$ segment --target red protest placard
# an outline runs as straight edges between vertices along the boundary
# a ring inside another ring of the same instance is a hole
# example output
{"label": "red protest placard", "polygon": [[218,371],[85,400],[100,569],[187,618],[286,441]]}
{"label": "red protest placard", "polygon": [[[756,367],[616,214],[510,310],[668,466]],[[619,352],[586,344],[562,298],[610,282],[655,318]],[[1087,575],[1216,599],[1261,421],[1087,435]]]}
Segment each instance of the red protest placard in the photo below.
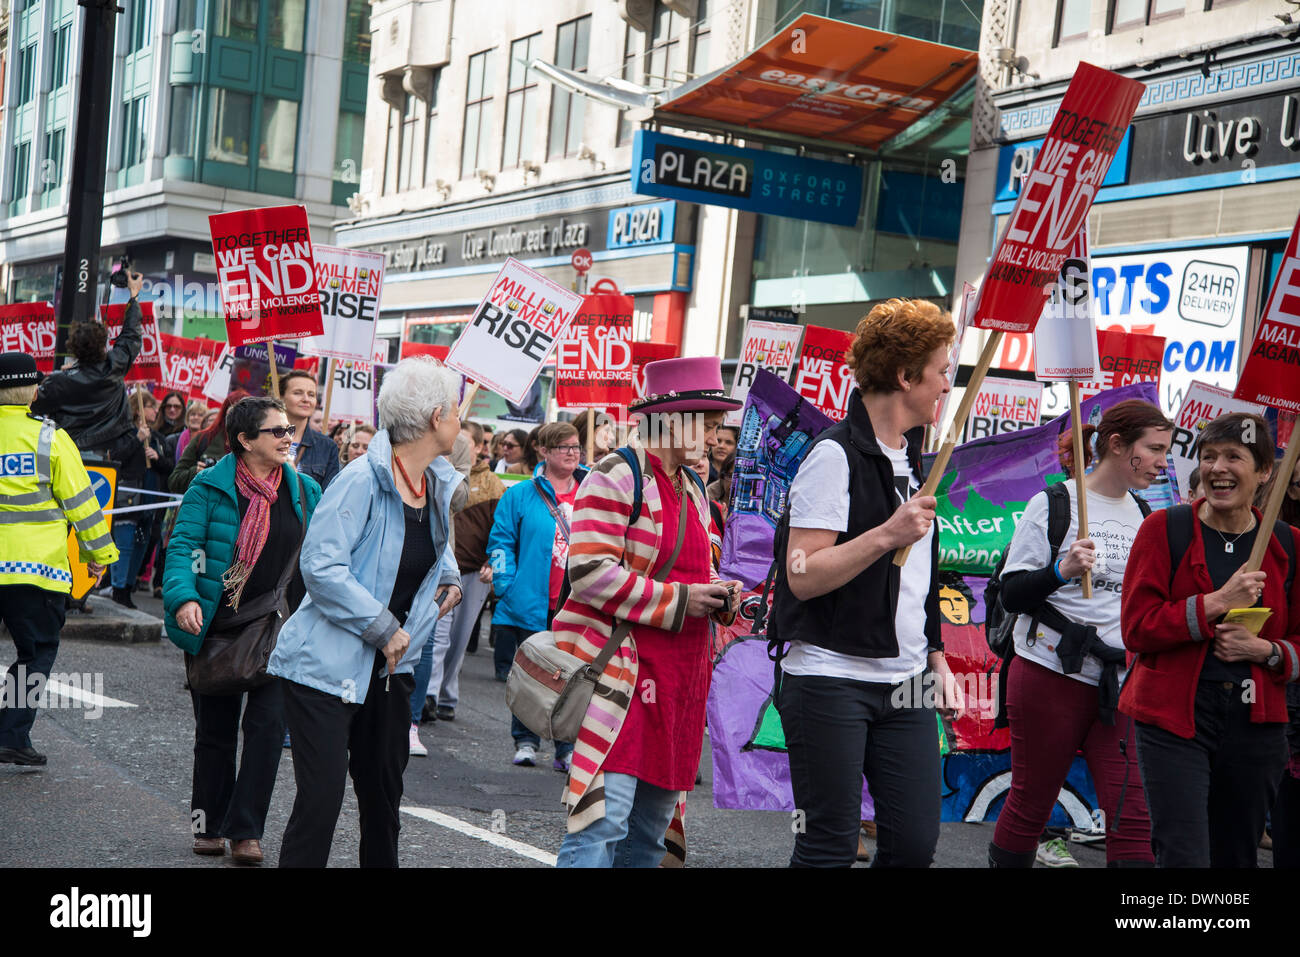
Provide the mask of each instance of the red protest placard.
{"label": "red protest placard", "polygon": [[24,352],[36,358],[38,372],[49,373],[53,371],[56,336],[56,319],[53,304],[46,302],[26,302],[0,306],[0,352]]}
{"label": "red protest placard", "polygon": [[294,339],[323,334],[323,321],[306,211],[302,206],[293,205],[236,211],[208,216],[230,345],[235,346],[277,339]]}
{"label": "red protest placard", "polygon": [[164,371],[163,384],[167,391],[176,391],[187,396],[193,396],[197,388],[200,395],[211,367],[211,340],[207,340],[162,334],[161,339],[164,358]]}
{"label": "red protest placard", "polygon": [[404,359],[411,356],[422,355],[431,356],[444,363],[450,351],[450,346],[402,341],[400,349],[400,358]]}
{"label": "red protest placard", "polygon": [[1165,337],[1101,329],[1097,334],[1099,361],[1099,375],[1097,381],[1081,382],[1079,388],[1081,401],[1104,391],[1148,380],[1159,386],[1165,343]]}
{"label": "red protest placard", "polygon": [[1063,263],[1113,159],[1146,86],[1139,82],[1081,61],[1078,66],[1011,213],[980,290],[973,324],[979,328],[1018,332],[1033,332],[1052,285],[1056,283]]}
{"label": "red protest placard", "polygon": [[595,292],[585,296],[564,338],[557,343],[556,362],[557,404],[563,408],[604,408],[627,405],[634,397],[632,345],[634,297],[621,294],[610,280],[602,280],[594,286]]}
{"label": "red protest placard", "polygon": [[1268,405],[1291,412],[1300,412],[1300,219],[1298,219],[1285,250],[1284,256],[1234,393],[1237,398]]}
{"label": "red protest placard", "polygon": [[806,330],[799,364],[793,383],[795,390],[833,420],[840,421],[847,415],[850,398],[856,383],[852,372],[846,364],[845,357],[854,337],[850,332],[809,325]]}
{"label": "red protest placard", "polygon": [[[139,304],[142,315],[142,329],[143,343],[140,351],[124,378],[124,382],[145,382],[164,383],[163,354],[161,339],[153,311],[153,303],[147,301]],[[101,318],[106,325],[108,336],[108,348],[111,349],[121,331],[125,320],[126,302],[101,307]]]}
{"label": "red protest placard", "polygon": [[645,394],[645,382],[644,367],[651,362],[677,357],[679,353],[679,347],[671,343],[643,342],[633,342],[632,347],[632,375],[634,398],[643,398]]}

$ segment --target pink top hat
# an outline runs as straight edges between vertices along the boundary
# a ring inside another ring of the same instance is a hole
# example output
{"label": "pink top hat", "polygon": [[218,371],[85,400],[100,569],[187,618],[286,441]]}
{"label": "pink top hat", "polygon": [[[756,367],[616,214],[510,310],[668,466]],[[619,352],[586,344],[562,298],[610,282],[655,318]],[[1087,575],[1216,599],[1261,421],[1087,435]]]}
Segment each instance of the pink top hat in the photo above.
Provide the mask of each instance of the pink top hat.
{"label": "pink top hat", "polygon": [[727,397],[722,385],[721,364],[717,357],[669,358],[649,363],[644,368],[646,397],[629,402],[629,412],[638,414],[677,412],[728,411],[740,409],[742,402]]}

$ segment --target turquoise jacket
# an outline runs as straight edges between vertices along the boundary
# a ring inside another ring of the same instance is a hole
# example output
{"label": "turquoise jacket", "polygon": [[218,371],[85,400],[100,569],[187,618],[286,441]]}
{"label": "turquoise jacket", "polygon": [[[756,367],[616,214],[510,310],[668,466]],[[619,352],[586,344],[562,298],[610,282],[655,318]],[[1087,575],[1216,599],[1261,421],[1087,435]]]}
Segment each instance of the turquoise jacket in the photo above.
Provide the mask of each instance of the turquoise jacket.
{"label": "turquoise jacket", "polygon": [[[376,665],[376,651],[384,647],[400,625],[388,608],[401,560],[406,529],[403,505],[391,464],[392,449],[386,429],[373,436],[366,455],[349,463],[329,484],[303,547],[300,565],[308,596],[284,625],[268,665],[268,672],[355,704],[363,704]],[[431,640],[438,617],[438,596],[447,585],[460,586],[461,578],[450,534],[449,508],[452,494],[463,479],[444,457],[439,457],[425,473],[432,502],[427,525],[439,560],[432,565],[418,590],[403,626],[411,638],[408,649],[395,672],[412,674],[426,640]]]}
{"label": "turquoise jacket", "polygon": [[[168,547],[164,573],[163,600],[167,637],[190,655],[198,652],[221,600],[223,576],[233,560],[240,522],[235,478],[236,457],[228,453],[214,465],[199,472],[184,495]],[[321,496],[320,486],[309,476],[301,476],[307,502],[300,501],[299,474],[290,464],[284,464],[280,493],[288,489],[298,519],[308,523]],[[177,626],[175,615],[177,610],[188,601],[198,601],[202,614],[202,631],[194,636]]]}

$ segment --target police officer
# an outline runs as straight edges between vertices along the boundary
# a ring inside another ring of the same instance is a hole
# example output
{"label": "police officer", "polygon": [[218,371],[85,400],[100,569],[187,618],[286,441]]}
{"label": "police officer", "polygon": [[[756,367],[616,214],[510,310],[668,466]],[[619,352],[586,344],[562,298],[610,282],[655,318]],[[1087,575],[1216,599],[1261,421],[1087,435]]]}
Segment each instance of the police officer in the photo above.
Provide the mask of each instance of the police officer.
{"label": "police officer", "polygon": [[29,409],[39,377],[33,357],[14,352],[0,354],[0,617],[16,644],[17,658],[8,671],[0,700],[0,763],[45,766],[47,758],[31,746],[30,732],[36,716],[31,699],[42,688],[54,661],[72,582],[67,556],[68,524],[76,531],[82,559],[95,577],[119,557],[79,453],[70,436],[48,419],[32,414]]}

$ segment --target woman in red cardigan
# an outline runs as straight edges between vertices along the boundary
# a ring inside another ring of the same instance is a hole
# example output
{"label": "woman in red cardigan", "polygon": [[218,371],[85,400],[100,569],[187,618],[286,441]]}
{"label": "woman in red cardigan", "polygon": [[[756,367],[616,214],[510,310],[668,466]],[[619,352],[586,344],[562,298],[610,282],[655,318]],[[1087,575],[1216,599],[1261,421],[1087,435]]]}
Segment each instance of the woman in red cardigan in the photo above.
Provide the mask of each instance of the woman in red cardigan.
{"label": "woman in red cardigan", "polygon": [[[1124,580],[1120,620],[1126,648],[1138,654],[1120,698],[1120,710],[1136,719],[1139,761],[1151,819],[1153,850],[1159,867],[1255,867],[1257,845],[1287,757],[1285,684],[1300,677],[1300,581],[1287,588],[1289,557],[1297,552],[1296,531],[1280,521],[1273,530],[1260,573],[1245,571],[1262,516],[1251,504],[1258,487],[1269,478],[1275,456],[1268,424],[1258,416],[1234,413],[1218,417],[1203,430],[1199,443],[1200,500],[1151,514],[1139,530]],[[1222,623],[1227,611],[1259,605],[1273,611],[1257,636],[1240,624]],[[1279,536],[1291,537],[1289,550]],[[1171,557],[1171,545],[1183,554]]]}

